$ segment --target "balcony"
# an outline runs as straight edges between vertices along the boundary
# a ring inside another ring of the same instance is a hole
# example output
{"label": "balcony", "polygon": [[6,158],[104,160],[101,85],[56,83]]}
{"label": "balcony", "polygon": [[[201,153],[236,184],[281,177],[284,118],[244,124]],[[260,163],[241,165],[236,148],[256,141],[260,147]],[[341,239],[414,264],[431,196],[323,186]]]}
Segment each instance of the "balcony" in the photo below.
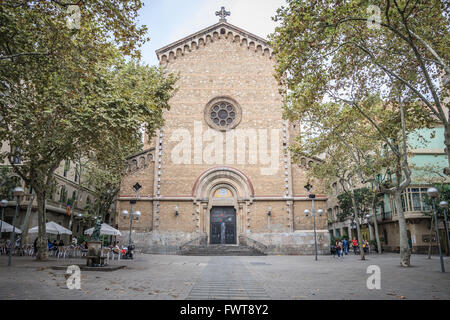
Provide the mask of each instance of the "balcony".
{"label": "balcony", "polygon": [[[66,207],[66,205],[60,202],[51,199],[47,199],[46,204],[46,206],[47,210],[63,214],[67,214]],[[28,207],[30,200],[31,202],[32,195],[30,194],[25,194],[20,203],[21,208],[23,209]],[[84,209],[77,206],[75,208],[71,208],[71,212],[76,214],[81,213],[83,213]],[[8,206],[13,206],[17,205],[15,200],[11,200],[8,202]],[[33,209],[37,209],[37,202],[36,197],[33,202]]]}

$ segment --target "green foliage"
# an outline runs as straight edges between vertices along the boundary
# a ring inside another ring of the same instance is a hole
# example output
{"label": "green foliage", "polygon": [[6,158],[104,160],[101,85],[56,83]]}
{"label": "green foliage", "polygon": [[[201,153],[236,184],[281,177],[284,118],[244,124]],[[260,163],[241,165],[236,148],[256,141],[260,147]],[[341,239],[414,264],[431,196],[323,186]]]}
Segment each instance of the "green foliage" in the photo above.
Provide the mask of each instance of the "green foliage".
{"label": "green foliage", "polygon": [[0,169],[0,195],[1,199],[13,200],[13,189],[20,184],[20,178],[12,174],[11,169],[9,166],[1,166]]}
{"label": "green foliage", "polygon": [[[366,187],[364,188],[355,189],[354,192],[356,202],[358,210],[361,216],[369,213],[372,206],[373,191]],[[339,206],[341,210],[337,217],[340,221],[344,220],[353,213],[353,206],[351,198],[348,193],[343,193],[337,196]],[[375,205],[379,204],[376,201]]]}
{"label": "green foliage", "polygon": [[[442,201],[446,201],[450,204],[450,184],[439,184],[441,185],[437,185],[433,186],[437,189],[438,189],[439,193],[438,197],[436,199],[436,211],[439,218],[443,217],[444,211],[445,210],[438,205]],[[431,209],[433,206],[433,200],[427,195],[425,195],[424,200],[424,201]],[[433,213],[432,211],[427,214],[432,215]]]}
{"label": "green foliage", "polygon": [[80,244],[83,242],[87,242],[87,236],[85,235],[80,235],[77,239],[77,243]]}
{"label": "green foliage", "polygon": [[[390,152],[395,154],[401,141],[400,103],[405,104],[406,132],[415,128],[428,127],[432,121],[431,114],[445,124],[446,130],[450,130],[445,114],[447,111],[443,102],[448,93],[450,70],[448,66],[448,48],[450,44],[448,21],[449,2],[436,0],[404,1],[336,1],[332,0],[318,1],[288,0],[287,5],[279,9],[274,19],[279,25],[270,37],[278,60],[277,75],[285,101],[286,118],[314,123],[322,121],[321,117],[330,117],[328,101],[347,104],[359,112],[377,128],[379,138],[389,145]],[[380,12],[380,23],[374,25],[369,5],[377,7]],[[353,126],[354,122],[338,117],[344,129]],[[447,132],[445,143],[450,146],[450,136]],[[395,166],[406,166],[393,161],[387,161]],[[441,80],[444,85],[436,86]],[[314,133],[319,130],[308,130]],[[335,126],[328,126],[334,130]]]}
{"label": "green foliage", "polygon": [[[286,6],[278,9],[277,14],[273,19],[279,24],[271,38],[279,62],[277,70],[279,79],[286,84],[285,90],[292,90],[292,94],[302,105],[315,104],[326,94],[340,96],[340,89],[351,88],[356,99],[378,92],[388,99],[393,97],[400,92],[414,99],[421,98],[425,104],[431,102],[420,91],[428,93],[432,102],[439,106],[445,91],[431,85],[427,78],[433,79],[436,84],[439,80],[439,70],[448,60],[448,49],[450,42],[448,31],[448,20],[449,2],[436,0],[407,1],[336,1],[332,0],[318,1],[288,0]],[[373,25],[373,12],[368,11],[369,5],[376,6],[380,11],[380,24]],[[432,90],[438,95],[435,102]],[[383,93],[382,86],[387,88]]]}
{"label": "green foliage", "polygon": [[[11,147],[0,155],[10,159],[20,156],[23,160],[21,166],[13,165],[13,169],[25,182],[35,190],[38,202],[40,233],[41,239],[45,239],[45,219],[44,200],[54,184],[53,174],[63,160],[94,159],[103,170],[109,170],[110,158],[114,158],[118,148],[133,150],[140,138],[143,124],[149,136],[163,123],[162,112],[170,107],[168,102],[174,91],[175,77],[164,73],[162,69],[143,65],[138,62],[140,45],[146,41],[146,27],[137,26],[137,14],[142,5],[141,0],[95,1],[77,1],[81,16],[79,29],[68,27],[67,19],[72,16],[68,1],[1,1],[0,9],[0,139],[8,141]],[[128,55],[132,61],[125,62]]]}

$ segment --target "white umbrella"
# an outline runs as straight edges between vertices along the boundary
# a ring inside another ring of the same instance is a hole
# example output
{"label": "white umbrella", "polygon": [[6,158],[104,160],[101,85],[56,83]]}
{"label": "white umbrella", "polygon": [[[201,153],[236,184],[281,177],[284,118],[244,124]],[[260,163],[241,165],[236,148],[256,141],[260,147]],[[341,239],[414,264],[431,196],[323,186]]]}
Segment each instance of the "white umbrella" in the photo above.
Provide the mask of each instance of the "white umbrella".
{"label": "white umbrella", "polygon": [[[1,228],[1,232],[12,232],[13,230],[13,225],[10,224],[4,221],[0,220]],[[16,226],[15,231],[15,233],[22,233],[22,231],[18,228]]]}
{"label": "white umbrella", "polygon": [[[112,235],[117,236],[117,235],[121,236],[121,235],[120,231],[116,229],[105,223],[102,223],[101,225],[100,234],[103,235]],[[84,234],[88,235],[92,235],[94,228],[90,228],[85,231]]]}
{"label": "white umbrella", "polygon": [[[67,229],[56,223],[52,221],[47,223],[46,224],[46,233],[55,234],[67,234],[71,235],[73,233],[68,229]],[[29,233],[37,233],[38,231],[38,226],[29,229]]]}

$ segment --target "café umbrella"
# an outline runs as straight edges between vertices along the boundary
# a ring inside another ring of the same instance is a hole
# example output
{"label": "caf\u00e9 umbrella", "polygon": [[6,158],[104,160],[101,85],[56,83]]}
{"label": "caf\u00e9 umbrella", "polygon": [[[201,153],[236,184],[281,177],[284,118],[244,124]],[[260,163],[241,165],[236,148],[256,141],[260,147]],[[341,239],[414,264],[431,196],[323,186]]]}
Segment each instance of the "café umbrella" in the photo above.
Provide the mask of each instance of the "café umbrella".
{"label": "caf\u00e9 umbrella", "polygon": [[[10,224],[4,221],[0,220],[1,230],[1,232],[6,232],[4,233],[12,232],[13,230],[13,225]],[[16,227],[15,229],[15,233],[22,233],[22,231],[18,228]]]}
{"label": "caf\u00e9 umbrella", "polygon": [[[121,236],[121,235],[120,231],[116,229],[105,223],[103,223],[101,224],[100,233],[102,235],[106,235]],[[88,235],[92,235],[94,228],[90,228],[85,231],[84,234]]]}
{"label": "caf\u00e9 umbrella", "polygon": [[[70,235],[73,233],[68,229],[67,229],[56,223],[52,221],[47,223],[46,224],[46,233],[53,234],[66,234]],[[37,233],[38,231],[38,226],[29,229],[29,233]]]}

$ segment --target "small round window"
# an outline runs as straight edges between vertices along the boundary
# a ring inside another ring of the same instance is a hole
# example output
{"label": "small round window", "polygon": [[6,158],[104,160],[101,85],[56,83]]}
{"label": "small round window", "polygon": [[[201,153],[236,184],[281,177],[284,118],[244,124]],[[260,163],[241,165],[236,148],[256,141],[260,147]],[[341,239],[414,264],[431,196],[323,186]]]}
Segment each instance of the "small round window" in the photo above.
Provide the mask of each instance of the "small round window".
{"label": "small round window", "polygon": [[223,131],[231,129],[235,127],[240,121],[241,110],[237,102],[232,99],[228,97],[219,97],[210,101],[207,105],[205,109],[205,119],[208,124],[212,127],[219,130]]}

